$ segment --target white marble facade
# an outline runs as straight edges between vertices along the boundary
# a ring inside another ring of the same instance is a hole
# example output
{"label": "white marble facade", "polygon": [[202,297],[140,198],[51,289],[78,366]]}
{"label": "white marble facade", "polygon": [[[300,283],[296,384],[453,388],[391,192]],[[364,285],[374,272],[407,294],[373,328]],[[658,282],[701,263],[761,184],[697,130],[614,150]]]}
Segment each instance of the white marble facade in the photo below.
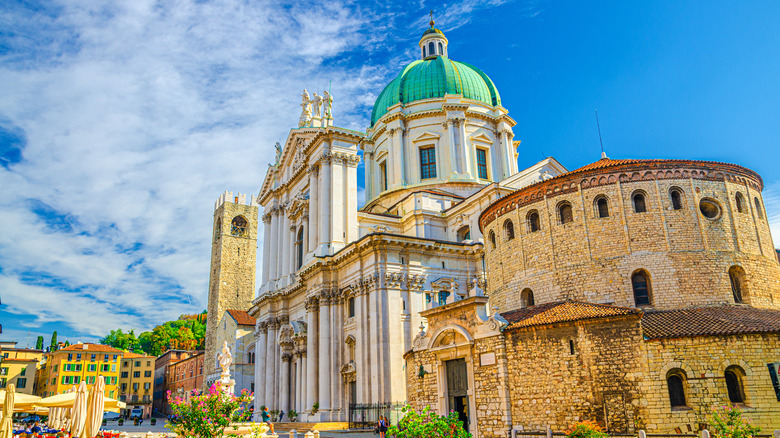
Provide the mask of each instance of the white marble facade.
{"label": "white marble facade", "polygon": [[[256,319],[255,405],[300,413],[300,421],[347,421],[348,404],[406,401],[403,354],[412,348],[412,342],[424,321],[419,311],[481,293],[484,280],[482,237],[476,224],[479,213],[493,201],[518,188],[567,171],[551,157],[519,173],[512,129],[515,123],[503,108],[465,99],[456,94],[394,106],[366,133],[334,127],[332,116],[326,124],[310,120],[304,98],[300,127],[291,130],[274,165],[270,166],[259,194],[264,230],[262,282],[250,312]],[[419,147],[435,147],[437,178],[421,179]],[[366,205],[358,210],[357,166],[362,158],[365,164]],[[488,179],[477,178],[476,147],[489,150]],[[312,414],[313,404],[319,403],[319,411]],[[386,168],[387,185],[382,179]]]}

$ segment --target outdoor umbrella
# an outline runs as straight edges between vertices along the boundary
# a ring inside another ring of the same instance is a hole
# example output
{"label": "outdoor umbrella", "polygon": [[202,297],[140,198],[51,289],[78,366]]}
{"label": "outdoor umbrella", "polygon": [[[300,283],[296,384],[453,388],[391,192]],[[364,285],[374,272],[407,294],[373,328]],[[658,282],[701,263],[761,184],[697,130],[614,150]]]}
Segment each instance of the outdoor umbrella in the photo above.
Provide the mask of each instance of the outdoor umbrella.
{"label": "outdoor umbrella", "polygon": [[95,437],[98,433],[103,419],[104,403],[104,391],[105,387],[104,378],[100,376],[90,390],[87,410],[86,433],[86,437]]}
{"label": "outdoor umbrella", "polygon": [[3,408],[2,421],[0,424],[0,438],[12,438],[13,434],[13,424],[12,417],[14,410],[14,395],[15,385],[11,383],[5,393]]}
{"label": "outdoor umbrella", "polygon": [[57,429],[57,425],[60,408],[52,407],[54,408],[48,408],[49,410],[49,417],[47,423],[48,427],[53,429]]}
{"label": "outdoor umbrella", "polygon": [[[52,407],[73,408],[77,395],[75,392],[66,392],[68,393],[59,394],[42,399],[34,404],[35,406],[48,407]],[[120,412],[121,409],[126,407],[125,403],[115,399],[104,397],[104,410],[112,412]]]}
{"label": "outdoor umbrella", "polygon": [[[28,412],[32,410],[34,404],[41,400],[41,398],[36,396],[20,393],[14,393],[14,412]],[[0,390],[0,400],[4,400],[6,396],[6,390]]]}
{"label": "outdoor umbrella", "polygon": [[72,412],[72,420],[70,428],[70,433],[72,438],[85,438],[85,428],[87,412],[87,398],[88,398],[86,382],[82,380],[76,392],[76,396],[73,403]]}

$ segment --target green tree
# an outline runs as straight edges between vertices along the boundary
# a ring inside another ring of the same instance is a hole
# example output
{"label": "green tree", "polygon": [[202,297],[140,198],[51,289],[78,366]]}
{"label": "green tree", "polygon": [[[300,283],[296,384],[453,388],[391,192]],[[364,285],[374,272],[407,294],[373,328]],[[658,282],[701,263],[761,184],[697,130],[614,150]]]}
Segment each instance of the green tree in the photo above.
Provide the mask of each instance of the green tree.
{"label": "green tree", "polygon": [[43,336],[39,336],[37,337],[36,346],[36,350],[42,350],[43,348],[44,338]]}
{"label": "green tree", "polygon": [[69,342],[69,340],[66,340],[64,344],[64,347],[67,347],[71,345]]}
{"label": "green tree", "polygon": [[755,426],[748,420],[742,418],[742,411],[733,405],[729,405],[721,408],[714,408],[712,412],[708,417],[708,422],[710,426],[712,435],[716,438],[750,438],[760,433],[761,429]]}
{"label": "green tree", "polygon": [[136,337],[133,330],[127,333],[124,333],[121,329],[113,330],[105,337],[100,339],[99,343],[111,346],[115,348],[127,351],[132,350],[136,352],[143,352],[140,342]]}
{"label": "green tree", "polygon": [[58,343],[57,342],[57,332],[55,329],[52,334],[50,344],[50,351],[56,351]]}

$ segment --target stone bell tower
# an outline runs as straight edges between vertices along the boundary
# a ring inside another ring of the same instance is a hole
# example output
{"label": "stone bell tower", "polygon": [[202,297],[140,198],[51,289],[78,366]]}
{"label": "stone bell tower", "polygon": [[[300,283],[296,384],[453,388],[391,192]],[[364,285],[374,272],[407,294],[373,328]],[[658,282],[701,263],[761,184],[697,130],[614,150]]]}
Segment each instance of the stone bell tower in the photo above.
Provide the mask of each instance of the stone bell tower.
{"label": "stone bell tower", "polygon": [[217,325],[227,309],[248,311],[255,296],[255,282],[257,239],[258,205],[255,196],[250,196],[248,203],[246,194],[234,194],[226,191],[218,199],[215,204],[212,238],[212,244],[205,344],[205,356],[204,385],[215,375],[219,374],[218,356],[220,347],[216,342]]}

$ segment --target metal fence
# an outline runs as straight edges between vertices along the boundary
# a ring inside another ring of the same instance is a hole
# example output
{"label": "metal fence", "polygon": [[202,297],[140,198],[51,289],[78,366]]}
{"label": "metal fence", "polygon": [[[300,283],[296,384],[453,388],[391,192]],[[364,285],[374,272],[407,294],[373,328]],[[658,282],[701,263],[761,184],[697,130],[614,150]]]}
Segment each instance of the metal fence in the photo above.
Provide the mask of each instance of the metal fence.
{"label": "metal fence", "polygon": [[374,404],[350,404],[348,414],[349,429],[373,429],[377,424],[380,415],[384,416],[388,419],[389,423],[397,425],[402,416],[401,410],[406,405],[403,403],[376,403]]}

